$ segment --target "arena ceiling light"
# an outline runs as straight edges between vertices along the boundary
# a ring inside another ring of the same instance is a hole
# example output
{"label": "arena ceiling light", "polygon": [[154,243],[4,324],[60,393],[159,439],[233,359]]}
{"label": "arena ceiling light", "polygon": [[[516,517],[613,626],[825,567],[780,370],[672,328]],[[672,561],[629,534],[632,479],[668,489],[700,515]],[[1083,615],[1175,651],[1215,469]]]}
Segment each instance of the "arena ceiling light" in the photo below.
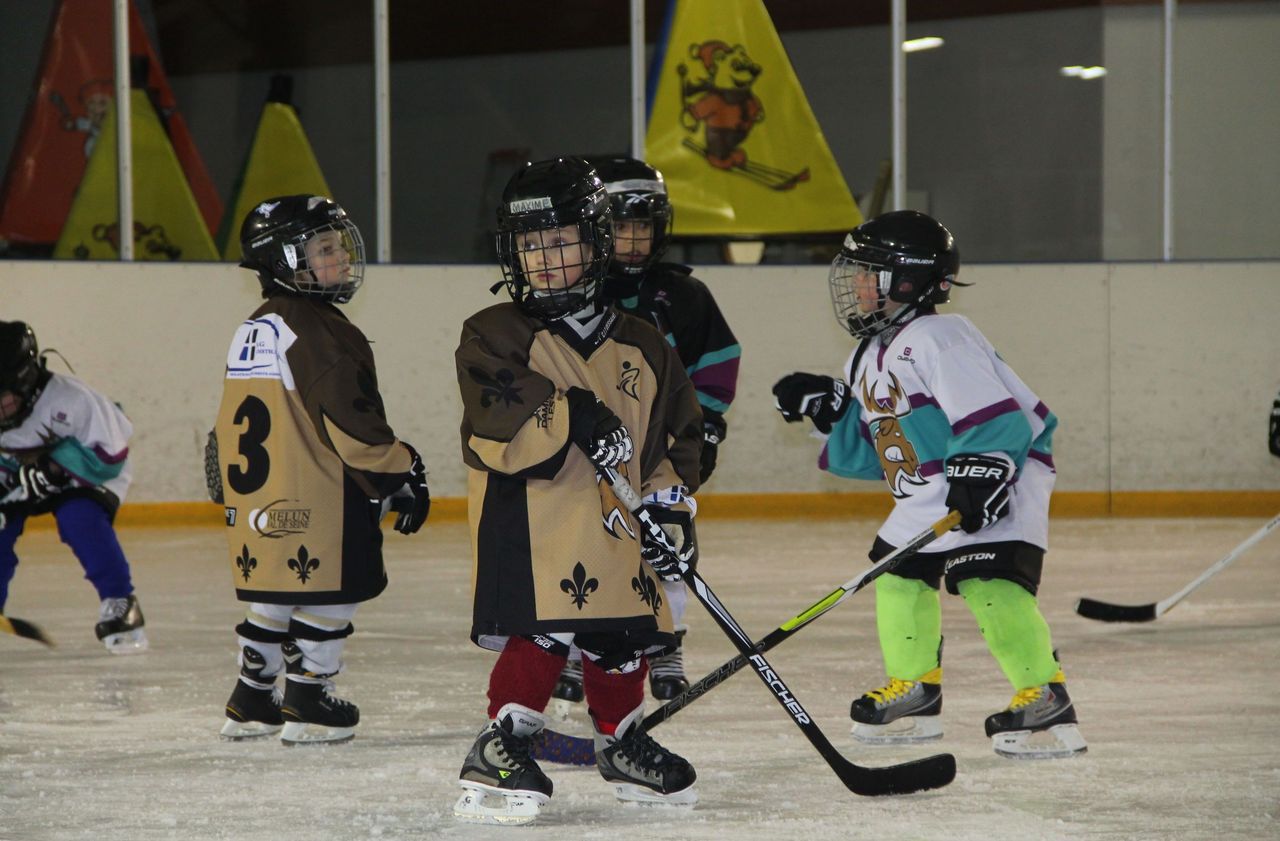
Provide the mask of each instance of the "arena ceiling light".
{"label": "arena ceiling light", "polygon": [[1105,76],[1107,72],[1104,66],[1090,66],[1072,65],[1060,68],[1060,73],[1062,76],[1079,78],[1086,80],[1098,78]]}
{"label": "arena ceiling light", "polygon": [[944,44],[944,38],[933,36],[904,40],[902,46],[903,52],[914,52],[938,48]]}

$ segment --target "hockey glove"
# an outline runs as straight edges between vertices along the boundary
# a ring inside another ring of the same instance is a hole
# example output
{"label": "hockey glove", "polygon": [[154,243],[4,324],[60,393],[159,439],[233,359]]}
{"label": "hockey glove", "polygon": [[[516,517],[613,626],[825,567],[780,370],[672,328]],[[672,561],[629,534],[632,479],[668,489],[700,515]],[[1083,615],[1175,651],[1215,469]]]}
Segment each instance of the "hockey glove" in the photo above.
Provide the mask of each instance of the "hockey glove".
{"label": "hockey glove", "polygon": [[570,440],[580,448],[598,469],[613,468],[631,460],[634,448],[630,434],[619,418],[589,390],[571,386],[566,394],[570,409]]}
{"label": "hockey glove", "polygon": [[959,528],[970,535],[995,522],[1009,511],[1009,484],[1014,474],[1013,464],[1005,457],[967,454],[954,456],[946,460],[946,476],[950,485],[946,501],[948,509],[960,512],[962,518]]}
{"label": "hockey glove", "polygon": [[22,502],[35,503],[48,499],[62,490],[62,482],[55,476],[62,471],[49,463],[43,467],[39,464],[26,464],[20,467],[17,473],[17,483],[0,502],[2,504]]}
{"label": "hockey glove", "polygon": [[663,581],[679,581],[685,573],[695,568],[698,556],[696,538],[692,517],[688,511],[673,509],[660,505],[645,505],[640,509],[641,541],[641,557]]}
{"label": "hockey glove", "polygon": [[417,451],[407,443],[401,441],[411,454],[411,465],[408,479],[402,491],[408,491],[407,496],[411,497],[411,503],[403,506],[393,504],[393,510],[399,511],[394,527],[396,531],[406,535],[415,534],[427,520],[430,507],[430,499],[425,466]]}
{"label": "hockey glove", "polygon": [[215,430],[211,429],[208,434],[204,452],[204,466],[207,492],[212,502],[219,504],[224,504],[224,492],[220,470],[218,445]]}
{"label": "hockey glove", "polygon": [[1269,448],[1272,455],[1280,458],[1280,396],[1278,396],[1274,403],[1271,411],[1269,429]]}
{"label": "hockey glove", "polygon": [[816,429],[825,434],[829,434],[834,424],[841,419],[848,410],[850,391],[846,383],[828,376],[797,372],[783,377],[776,382],[772,389],[775,399],[775,406],[787,422],[797,422],[804,416],[810,417]]}
{"label": "hockey glove", "polygon": [[722,416],[704,408],[703,413],[703,442],[700,460],[699,483],[703,484],[710,478],[716,466],[718,446],[724,439],[727,433],[727,426]]}

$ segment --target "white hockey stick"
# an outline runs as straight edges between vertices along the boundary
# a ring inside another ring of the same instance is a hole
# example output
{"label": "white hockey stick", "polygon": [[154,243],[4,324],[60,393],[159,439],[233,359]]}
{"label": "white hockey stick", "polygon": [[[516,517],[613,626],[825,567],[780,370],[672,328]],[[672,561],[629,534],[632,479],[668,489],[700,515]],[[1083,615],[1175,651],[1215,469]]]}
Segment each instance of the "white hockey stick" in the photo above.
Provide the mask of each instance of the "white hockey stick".
{"label": "white hockey stick", "polygon": [[1134,606],[1113,604],[1088,598],[1081,598],[1076,605],[1076,612],[1085,617],[1106,622],[1145,622],[1157,619],[1264,538],[1280,524],[1280,513],[1269,521],[1225,556],[1217,561],[1178,592],[1159,602]]}

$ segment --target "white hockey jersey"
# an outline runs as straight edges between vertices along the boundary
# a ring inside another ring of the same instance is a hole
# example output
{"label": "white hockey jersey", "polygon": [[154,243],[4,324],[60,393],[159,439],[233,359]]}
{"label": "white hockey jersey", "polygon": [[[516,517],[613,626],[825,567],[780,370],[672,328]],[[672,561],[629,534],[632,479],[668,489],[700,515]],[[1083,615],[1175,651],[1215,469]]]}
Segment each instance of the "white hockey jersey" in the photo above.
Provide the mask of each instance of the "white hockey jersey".
{"label": "white hockey jersey", "polygon": [[1020,540],[1047,550],[1048,503],[1055,477],[1051,445],[1057,419],[994,350],[988,339],[964,316],[928,314],[912,320],[886,342],[883,336],[872,337],[853,371],[857,351],[850,355],[844,371],[855,404],[833,428],[818,461],[821,468],[849,478],[886,480],[896,504],[878,535],[893,546],[901,546],[947,514],[945,459],[958,454],[1000,453],[1010,458],[1018,469],[1010,494],[1010,511],[1003,519],[973,535],[956,530],[938,539],[928,551],[943,552],[971,544]]}
{"label": "white hockey jersey", "polygon": [[133,429],[130,421],[119,406],[74,376],[52,373],[48,382],[36,401],[30,413],[17,428],[0,431],[0,484],[8,484],[9,475],[22,465],[46,454],[72,477],[74,487],[102,487],[123,503],[132,478],[128,444]]}

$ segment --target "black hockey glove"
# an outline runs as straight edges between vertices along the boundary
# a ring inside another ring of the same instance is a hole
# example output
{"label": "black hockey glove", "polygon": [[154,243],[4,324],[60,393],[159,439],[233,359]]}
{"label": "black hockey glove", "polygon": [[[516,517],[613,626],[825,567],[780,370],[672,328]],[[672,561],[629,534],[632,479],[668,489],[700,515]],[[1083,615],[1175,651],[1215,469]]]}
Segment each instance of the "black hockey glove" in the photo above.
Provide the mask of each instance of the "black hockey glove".
{"label": "black hockey glove", "polygon": [[63,489],[63,475],[60,468],[45,459],[42,463],[23,464],[16,474],[17,482],[0,501],[1,504],[24,502],[33,503],[41,502],[58,493]]}
{"label": "black hockey glove", "polygon": [[946,460],[946,476],[950,485],[946,501],[947,507],[960,513],[962,518],[959,528],[970,535],[995,522],[1007,513],[1009,502],[1009,483],[1014,473],[1012,462],[1004,458],[982,455],[957,455]]}
{"label": "black hockey glove", "polygon": [[1280,396],[1278,396],[1273,404],[1270,417],[1269,430],[1269,447],[1270,451],[1273,456],[1280,457]]}
{"label": "black hockey glove", "polygon": [[220,470],[218,445],[215,430],[211,429],[208,434],[204,454],[204,466],[207,492],[212,502],[219,504],[224,504],[224,492]]}
{"label": "black hockey glove", "polygon": [[407,443],[401,441],[411,454],[411,465],[408,479],[402,491],[407,490],[408,494],[404,494],[404,505],[393,501],[393,508],[398,514],[394,527],[396,531],[406,535],[415,534],[427,520],[430,507],[430,499],[425,466],[417,451]]}
{"label": "black hockey glove", "polygon": [[718,446],[725,438],[727,434],[727,426],[722,416],[704,408],[703,413],[703,442],[700,461],[699,483],[703,484],[710,478],[716,466]]}
{"label": "black hockey glove", "polygon": [[799,372],[784,376],[775,383],[772,389],[775,399],[775,406],[787,422],[797,422],[805,415],[811,418],[816,429],[825,434],[829,434],[834,424],[842,418],[849,408],[850,389],[846,383],[828,376]]}
{"label": "black hockey glove", "polygon": [[619,418],[589,390],[571,386],[566,394],[570,409],[569,432],[570,440],[580,448],[597,468],[614,468],[631,460],[634,448],[630,434]]}
{"label": "black hockey glove", "polygon": [[[692,517],[688,511],[673,509],[660,505],[644,505],[641,510],[641,557],[663,581],[679,581],[685,573],[695,568],[698,558],[696,538]],[[661,531],[661,537],[654,529]]]}

